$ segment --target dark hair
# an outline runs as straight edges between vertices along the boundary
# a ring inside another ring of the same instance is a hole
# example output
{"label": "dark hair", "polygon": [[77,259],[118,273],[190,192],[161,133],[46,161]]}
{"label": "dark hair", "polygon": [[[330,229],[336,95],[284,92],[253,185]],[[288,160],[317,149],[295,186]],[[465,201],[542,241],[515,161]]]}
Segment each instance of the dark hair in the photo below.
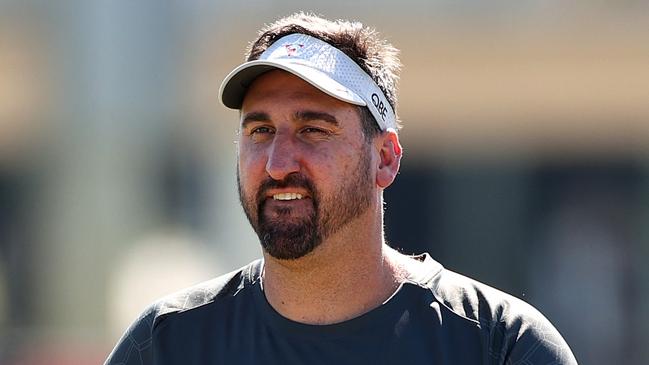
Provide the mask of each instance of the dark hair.
{"label": "dark hair", "polygon": [[[396,88],[401,64],[398,58],[398,50],[379,36],[374,29],[366,27],[362,23],[343,20],[331,21],[315,15],[299,12],[280,19],[260,30],[258,38],[250,44],[246,54],[246,61],[257,60],[261,54],[277,40],[287,35],[296,33],[305,34],[317,38],[330,44],[346,54],[354,61],[370,76],[383,92],[396,114],[397,95]],[[361,124],[365,137],[369,140],[381,132],[380,128],[367,107],[359,107],[359,113]],[[397,117],[397,124],[400,129],[401,124]]]}

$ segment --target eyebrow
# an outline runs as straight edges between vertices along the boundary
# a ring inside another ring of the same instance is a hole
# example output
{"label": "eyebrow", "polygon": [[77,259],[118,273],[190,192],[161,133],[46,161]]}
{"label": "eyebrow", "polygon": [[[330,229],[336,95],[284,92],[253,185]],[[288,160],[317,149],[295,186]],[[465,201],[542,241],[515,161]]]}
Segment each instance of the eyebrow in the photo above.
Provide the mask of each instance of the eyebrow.
{"label": "eyebrow", "polygon": [[335,117],[331,114],[324,112],[310,111],[298,111],[295,115],[295,119],[304,122],[316,120],[321,120],[330,124],[334,126],[339,126],[339,123]]}
{"label": "eyebrow", "polygon": [[266,113],[262,112],[250,112],[252,113],[247,113],[243,118],[241,123],[241,127],[244,128],[249,124],[255,122],[259,122],[268,121],[270,120],[270,116]]}
{"label": "eyebrow", "polygon": [[[335,117],[331,114],[324,112],[312,111],[307,110],[303,111],[299,111],[294,114],[294,119],[302,123],[315,120],[321,120],[334,126],[339,126],[339,123]],[[262,122],[271,120],[270,116],[266,113],[262,112],[252,112],[245,114],[243,118],[242,117],[241,127],[244,128],[249,124],[255,122]]]}

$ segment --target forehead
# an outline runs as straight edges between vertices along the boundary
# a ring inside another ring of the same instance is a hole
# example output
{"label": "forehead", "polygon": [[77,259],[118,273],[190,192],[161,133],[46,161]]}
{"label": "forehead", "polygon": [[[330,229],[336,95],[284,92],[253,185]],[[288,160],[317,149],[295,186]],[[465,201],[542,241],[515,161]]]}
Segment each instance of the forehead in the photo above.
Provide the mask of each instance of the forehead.
{"label": "forehead", "polygon": [[299,102],[303,106],[312,108],[317,107],[332,110],[357,110],[356,106],[342,101],[332,97],[326,94],[302,79],[288,72],[281,70],[274,70],[263,74],[256,79],[248,89],[244,98],[241,110],[244,111],[271,106],[277,107],[290,105],[289,103]]}

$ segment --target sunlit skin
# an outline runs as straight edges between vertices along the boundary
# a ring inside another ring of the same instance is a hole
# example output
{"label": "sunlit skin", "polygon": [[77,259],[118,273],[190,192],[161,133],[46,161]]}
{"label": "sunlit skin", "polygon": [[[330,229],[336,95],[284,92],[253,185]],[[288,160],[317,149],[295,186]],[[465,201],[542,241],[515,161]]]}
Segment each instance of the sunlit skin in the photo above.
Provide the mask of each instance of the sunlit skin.
{"label": "sunlit skin", "polygon": [[[281,181],[291,174],[299,174],[310,180],[317,190],[324,209],[346,205],[350,199],[341,199],[341,192],[354,173],[364,186],[354,188],[362,190],[367,197],[367,208],[353,218],[346,221],[311,252],[297,259],[278,259],[264,252],[265,266],[263,276],[264,292],[270,304],[281,314],[290,319],[305,323],[333,323],[355,317],[379,305],[391,295],[405,276],[404,262],[409,260],[390,249],[384,244],[383,233],[382,190],[392,183],[398,171],[401,154],[397,133],[391,129],[382,133],[368,144],[364,136],[357,107],[328,96],[301,79],[286,72],[277,70],[269,72],[257,78],[247,91],[241,110],[241,124],[238,145],[238,170],[241,190],[248,200],[257,196],[261,183],[270,179]],[[251,202],[245,203],[254,222],[259,213],[271,222],[298,222],[313,213],[314,206],[306,189],[288,187],[266,190],[261,198],[266,200],[262,212],[256,212],[256,206]],[[302,199],[277,200],[272,197],[282,193],[302,194]],[[364,161],[367,171],[358,173]]]}
{"label": "sunlit skin", "polygon": [[[280,87],[267,91],[273,98],[260,97],[259,88],[254,87],[248,92],[246,103],[254,105],[250,110],[245,103],[241,115],[241,148],[252,147],[241,155],[256,156],[249,161],[256,163],[266,162],[263,170],[258,166],[242,168],[247,161],[241,160],[240,178],[244,208],[268,253],[276,258],[297,258],[303,256],[305,249],[313,246],[354,219],[370,206],[373,183],[369,167],[371,156],[369,148],[357,123],[349,123],[358,119],[357,108],[327,96],[309,86],[303,90],[286,88],[289,84],[282,80],[269,83]],[[273,199],[279,194],[292,194],[300,198],[289,200]],[[275,74],[260,78],[258,85]],[[252,172],[262,171],[251,180]],[[291,231],[290,227],[304,227],[300,230]],[[270,230],[272,239],[265,239]],[[304,81],[294,78],[300,86]],[[297,252],[291,252],[290,247],[295,247]]]}

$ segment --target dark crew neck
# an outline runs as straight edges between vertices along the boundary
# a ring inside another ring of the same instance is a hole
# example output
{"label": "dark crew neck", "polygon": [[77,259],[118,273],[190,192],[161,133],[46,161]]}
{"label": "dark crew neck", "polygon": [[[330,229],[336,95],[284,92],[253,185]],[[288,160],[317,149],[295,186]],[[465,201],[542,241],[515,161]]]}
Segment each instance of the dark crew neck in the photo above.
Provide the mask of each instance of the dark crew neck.
{"label": "dark crew neck", "polygon": [[[252,290],[256,308],[270,327],[278,330],[287,335],[326,337],[332,338],[348,336],[354,333],[366,333],[366,331],[380,331],[379,326],[386,328],[385,324],[397,321],[412,302],[426,293],[430,293],[430,288],[423,286],[427,283],[408,281],[402,283],[392,296],[384,303],[373,309],[357,317],[333,324],[319,325],[307,324],[288,319],[275,310],[267,300],[263,291],[260,278],[264,260],[260,260],[251,267],[248,278]],[[442,267],[429,256],[425,255],[416,259],[433,264],[427,271],[431,274],[425,276],[429,279],[439,271],[437,266]]]}

